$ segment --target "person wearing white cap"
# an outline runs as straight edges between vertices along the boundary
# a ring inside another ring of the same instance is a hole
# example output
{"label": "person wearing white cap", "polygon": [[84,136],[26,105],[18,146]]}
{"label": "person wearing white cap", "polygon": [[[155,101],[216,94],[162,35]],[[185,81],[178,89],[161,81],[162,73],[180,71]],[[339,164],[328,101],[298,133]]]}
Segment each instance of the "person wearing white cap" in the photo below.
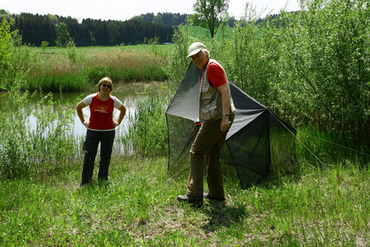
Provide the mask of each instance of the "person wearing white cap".
{"label": "person wearing white cap", "polygon": [[[199,117],[202,122],[201,126],[190,150],[190,171],[186,194],[177,196],[177,201],[190,203],[199,206],[203,206],[203,197],[212,200],[225,201],[224,189],[222,177],[221,162],[221,152],[225,142],[227,133],[233,122],[234,118],[235,109],[231,95],[230,89],[226,74],[222,66],[216,60],[210,59],[210,54],[205,45],[199,42],[195,42],[189,46],[187,59],[191,58],[193,62],[196,66],[204,71],[203,76],[200,82],[200,98]],[[209,191],[208,194],[203,194],[204,162],[206,165],[206,177]]]}

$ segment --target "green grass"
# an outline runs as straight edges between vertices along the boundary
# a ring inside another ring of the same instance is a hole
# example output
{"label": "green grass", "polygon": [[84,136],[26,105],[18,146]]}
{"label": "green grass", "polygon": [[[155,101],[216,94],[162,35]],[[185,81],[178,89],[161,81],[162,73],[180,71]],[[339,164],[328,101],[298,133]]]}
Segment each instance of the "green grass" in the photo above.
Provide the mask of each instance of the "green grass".
{"label": "green grass", "polygon": [[167,172],[167,162],[166,158],[148,159],[114,157],[111,164],[109,180],[107,184],[99,184],[95,180],[91,186],[79,188],[82,165],[82,160],[78,159],[74,165],[59,174],[40,174],[36,177],[1,182],[0,190],[1,202],[0,244],[6,246],[175,246],[364,246],[368,246],[370,242],[368,217],[370,208],[369,196],[370,174],[368,169],[359,170],[356,166],[347,163],[345,167],[327,167],[320,169],[304,164],[299,176],[288,176],[244,190],[241,189],[236,178],[230,175],[224,177],[227,201],[225,205],[205,201],[205,205],[199,209],[179,204],[176,200],[177,195],[185,193],[188,170],[172,178]]}
{"label": "green grass", "polygon": [[[111,47],[107,46],[101,46],[81,47],[77,47],[77,52],[80,53],[89,53],[93,51],[103,52],[112,50],[112,48],[120,48],[121,50],[128,51],[142,51],[151,52],[153,49],[153,45],[149,44],[142,44],[138,45],[116,46]],[[64,53],[62,54],[67,53],[67,48],[57,47],[48,47],[45,49],[45,53],[53,54]],[[173,47],[173,44],[159,44],[155,46],[158,50],[165,52],[166,52]],[[44,53],[43,49],[40,47],[32,47],[33,51],[36,52],[40,53]]]}
{"label": "green grass", "polygon": [[[366,155],[356,153],[352,150],[343,151],[343,147],[335,147],[322,139],[349,146],[349,139],[310,130],[298,132],[298,137],[306,147],[297,142],[297,156],[301,160],[299,173],[282,175],[271,173],[265,181],[246,190],[242,190],[232,168],[224,173],[227,204],[214,204],[206,200],[204,207],[197,209],[176,202],[176,195],[185,194],[189,171],[186,170],[174,177],[167,172],[167,158],[148,158],[153,156],[152,150],[146,147],[147,141],[138,157],[112,157],[109,182],[102,184],[94,181],[91,186],[80,188],[82,162],[80,146],[66,146],[62,135],[57,135],[60,139],[56,141],[53,139],[46,146],[38,145],[40,143],[46,143],[41,131],[33,139],[25,136],[26,132],[21,128],[24,124],[21,117],[25,117],[25,112],[15,110],[25,104],[17,91],[13,92],[13,102],[6,102],[13,115],[2,118],[0,131],[2,140],[6,140],[14,146],[9,148],[8,160],[0,159],[5,165],[26,170],[23,176],[15,176],[14,169],[9,169],[9,176],[14,179],[7,180],[4,172],[0,173],[0,246],[370,246],[369,195],[370,172],[367,165],[357,166],[356,164],[368,164]],[[115,65],[123,66],[127,61],[128,67],[138,67],[137,64],[142,65],[141,55],[146,52],[132,54],[124,49],[152,49],[152,46],[76,48],[77,55],[59,48],[47,48],[45,59],[42,52],[34,52],[40,56],[33,57],[26,51],[19,56],[20,64],[27,59],[34,65],[32,73],[39,73],[41,85],[57,85],[58,76],[64,77],[65,74],[81,72],[81,65],[96,69],[82,71],[81,82],[76,79],[65,79],[63,85],[70,87],[69,80],[82,84],[83,79],[103,76],[97,73],[106,70],[113,75],[120,74]],[[40,113],[41,126],[57,134],[54,125],[49,125],[54,116],[50,114],[44,116]],[[165,133],[163,130],[155,127],[166,127],[161,121],[159,124],[144,123],[145,127],[150,125],[156,132]],[[160,52],[158,56],[144,58],[154,63],[158,58],[164,58]],[[28,145],[29,140],[35,140],[37,145]],[[0,142],[0,150],[4,151],[4,142]],[[307,147],[321,160],[312,156]],[[14,88],[18,84],[12,83],[10,88]],[[158,149],[167,150],[158,144]],[[55,158],[47,154],[54,154]],[[153,121],[156,115],[152,114]],[[62,119],[66,118],[57,114]]]}
{"label": "green grass", "polygon": [[22,62],[28,61],[27,66],[30,68],[26,78],[26,84],[22,87],[31,91],[38,89],[48,92],[51,91],[56,92],[61,91],[65,92],[76,91],[81,91],[91,84],[95,84],[102,78],[108,76],[115,82],[137,82],[160,81],[165,81],[168,77],[164,69],[167,63],[167,57],[168,49],[166,45],[142,45],[138,46],[130,46],[130,49],[125,46],[107,47],[98,47],[48,48],[44,51],[40,48],[29,48],[28,59]]}
{"label": "green grass", "polygon": [[[208,29],[198,26],[189,26],[190,36],[195,38],[196,39],[201,41],[205,41],[210,42],[211,40],[210,32]],[[233,32],[234,28],[226,28],[224,32],[226,38],[231,40],[233,36]],[[222,31],[218,31],[215,36],[216,40],[220,41],[221,39]]]}
{"label": "green grass", "polygon": [[[109,47],[75,47],[72,42],[66,48],[58,47],[22,47],[14,49],[12,66],[8,73],[9,79],[0,82],[0,89],[7,90],[11,87],[11,82],[15,80],[19,71],[23,72],[25,76],[20,89],[30,91],[41,90],[45,92],[66,92],[81,91],[92,84],[96,84],[102,77],[109,76],[114,82],[134,82],[165,81],[169,79],[167,66],[169,58],[175,46],[174,44],[146,44],[125,46],[125,45]],[[197,27],[189,27],[192,36],[198,40],[210,40],[209,32],[205,28]],[[232,29],[227,29],[227,32],[230,38]],[[219,39],[219,34],[215,39]]]}

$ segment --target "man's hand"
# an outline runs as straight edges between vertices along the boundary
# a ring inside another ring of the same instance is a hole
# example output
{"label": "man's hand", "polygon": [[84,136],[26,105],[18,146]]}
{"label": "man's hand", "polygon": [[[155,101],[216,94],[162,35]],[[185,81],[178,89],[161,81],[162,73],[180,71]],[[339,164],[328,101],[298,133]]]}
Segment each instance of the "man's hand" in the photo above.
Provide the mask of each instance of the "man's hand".
{"label": "man's hand", "polygon": [[223,132],[227,131],[230,127],[229,120],[228,116],[224,116],[222,117],[221,126],[221,132]]}

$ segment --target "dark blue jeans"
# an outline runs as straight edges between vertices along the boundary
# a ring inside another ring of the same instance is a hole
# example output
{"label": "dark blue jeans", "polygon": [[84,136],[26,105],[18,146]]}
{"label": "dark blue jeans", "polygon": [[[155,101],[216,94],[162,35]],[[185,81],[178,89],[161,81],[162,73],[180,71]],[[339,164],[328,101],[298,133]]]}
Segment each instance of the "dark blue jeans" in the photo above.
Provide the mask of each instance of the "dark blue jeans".
{"label": "dark blue jeans", "polygon": [[86,139],[84,143],[84,147],[83,148],[85,153],[84,158],[82,174],[82,183],[80,184],[85,184],[89,183],[92,179],[94,167],[95,160],[99,143],[100,143],[100,153],[101,153],[99,170],[98,175],[98,180],[108,180],[108,172],[112,151],[113,144],[115,135],[115,130],[111,131],[97,131],[87,130]]}

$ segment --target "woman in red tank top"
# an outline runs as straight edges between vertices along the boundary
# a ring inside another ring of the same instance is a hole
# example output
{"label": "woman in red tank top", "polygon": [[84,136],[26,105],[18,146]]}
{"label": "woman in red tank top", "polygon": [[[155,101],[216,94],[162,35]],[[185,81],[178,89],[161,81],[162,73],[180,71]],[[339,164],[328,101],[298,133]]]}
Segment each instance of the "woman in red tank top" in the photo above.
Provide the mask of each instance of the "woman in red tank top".
{"label": "woman in red tank top", "polygon": [[[96,154],[99,143],[101,148],[101,155],[98,176],[98,180],[106,181],[108,178],[108,173],[115,133],[115,127],[121,124],[126,112],[126,108],[122,103],[122,102],[115,97],[110,95],[113,89],[113,83],[109,77],[105,77],[100,80],[98,84],[98,92],[94,94],[90,94],[77,104],[76,110],[81,122],[87,129],[86,137],[83,148],[85,153],[83,165],[82,178],[80,186],[90,183],[92,179]],[[82,109],[90,105],[90,116],[89,121],[85,120]],[[115,121],[113,118],[113,114],[114,108],[117,108],[120,112],[118,119]]]}

